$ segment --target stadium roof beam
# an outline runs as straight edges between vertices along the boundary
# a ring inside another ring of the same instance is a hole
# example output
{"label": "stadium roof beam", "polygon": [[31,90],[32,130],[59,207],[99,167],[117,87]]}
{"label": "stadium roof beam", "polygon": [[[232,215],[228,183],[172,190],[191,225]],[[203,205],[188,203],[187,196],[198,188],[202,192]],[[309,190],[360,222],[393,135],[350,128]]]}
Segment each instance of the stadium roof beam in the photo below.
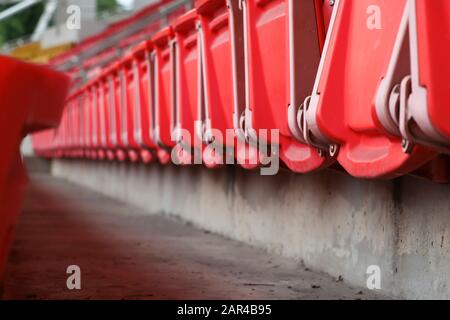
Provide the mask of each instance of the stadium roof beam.
{"label": "stadium roof beam", "polygon": [[0,12],[0,21],[2,21],[26,9],[42,1],[43,0],[24,0]]}
{"label": "stadium roof beam", "polygon": [[38,41],[40,40],[47,29],[52,18],[58,6],[58,0],[48,0],[46,4],[45,8],[35,29],[31,38],[32,41]]}

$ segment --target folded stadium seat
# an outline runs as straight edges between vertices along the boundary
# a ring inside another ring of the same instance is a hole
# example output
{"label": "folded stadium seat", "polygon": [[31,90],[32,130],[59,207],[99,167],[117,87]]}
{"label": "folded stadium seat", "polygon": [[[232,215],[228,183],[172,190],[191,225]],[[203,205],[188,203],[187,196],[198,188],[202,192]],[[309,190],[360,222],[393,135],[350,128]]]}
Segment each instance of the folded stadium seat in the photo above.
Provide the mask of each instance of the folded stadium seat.
{"label": "folded stadium seat", "polygon": [[110,138],[107,129],[109,129],[109,115],[108,111],[110,108],[111,97],[110,90],[110,85],[109,80],[107,76],[108,74],[104,72],[106,70],[102,69],[102,71],[96,79],[97,99],[97,124],[97,139],[99,146],[99,153],[101,152],[103,155],[102,159],[106,159],[110,161],[115,159],[114,149],[113,151],[109,140]]}
{"label": "folded stadium seat", "polygon": [[[377,98],[377,114],[382,124],[391,134],[401,136],[403,139],[406,152],[412,151],[414,144],[428,146],[439,152],[450,154],[450,112],[448,105],[450,98],[450,80],[448,76],[450,72],[450,66],[448,59],[450,52],[450,35],[448,31],[450,27],[450,2],[441,0],[433,1],[408,0],[404,10],[402,22],[398,30],[395,49],[391,55],[389,69],[379,88]],[[390,103],[394,100],[398,103]]]}
{"label": "folded stadium seat", "polygon": [[119,53],[117,48],[116,47],[112,47],[112,48],[107,49],[87,59],[83,62],[83,68],[85,71],[88,70],[92,70],[98,68],[102,68],[108,65],[114,61],[118,57]]}
{"label": "folded stadium seat", "polygon": [[67,100],[63,110],[62,117],[58,131],[60,138],[59,147],[60,155],[62,158],[66,158],[70,157],[69,146],[70,142],[69,131],[70,131],[69,124],[69,116],[67,112],[66,113],[68,102]]}
{"label": "folded stadium seat", "polygon": [[64,112],[67,116],[68,126],[69,133],[68,131],[67,153],[69,157],[76,158],[80,157],[80,142],[79,137],[80,125],[79,110],[81,102],[80,93],[79,91],[75,91],[69,98]]}
{"label": "folded stadium seat", "polygon": [[[114,92],[112,86],[113,79],[111,76],[111,67],[107,67],[102,70],[98,80],[100,94],[99,107],[100,121],[101,125],[100,134],[101,147],[104,151],[107,159],[111,161],[115,159],[115,153],[114,146],[112,142],[112,138],[110,133],[111,119],[113,119],[110,114],[113,109],[114,101]],[[82,122],[80,128],[81,131],[84,130],[84,122]]]}
{"label": "folded stadium seat", "polygon": [[74,79],[78,77],[81,71],[78,65],[76,66],[75,66],[66,71],[65,70],[65,74],[71,79],[71,85],[73,85],[74,81]]}
{"label": "folded stadium seat", "polygon": [[173,25],[179,17],[185,14],[187,10],[185,9],[189,6],[188,5],[184,5],[182,6],[177,7],[179,8],[173,9],[169,12],[171,13],[166,13],[166,14],[163,18],[168,25]]}
{"label": "folded stadium seat", "polygon": [[332,156],[336,156],[341,166],[352,176],[363,178],[392,178],[411,172],[432,159],[437,154],[429,149],[417,146],[405,153],[403,140],[397,136],[388,133],[381,123],[375,108],[375,98],[381,80],[387,75],[390,57],[394,49],[399,28],[405,11],[406,0],[393,1],[379,0],[359,0],[357,1],[336,1],[333,15],[312,95],[306,99],[302,109],[304,138],[307,142],[316,147],[329,152]]}
{"label": "folded stadium seat", "polygon": [[[63,135],[64,127],[63,129],[64,118],[65,116],[63,112],[59,126],[55,129],[54,148],[54,157],[57,158],[61,158],[65,156],[64,153],[64,146]],[[42,131],[38,132],[41,133]],[[38,133],[34,134],[37,135]]]}
{"label": "folded stadium seat", "polygon": [[[65,156],[64,151],[63,134],[64,128],[65,114],[64,110],[66,104],[65,104],[61,113],[61,118],[59,124],[55,130],[55,134],[54,141],[55,152],[54,157],[57,158],[62,158]],[[44,150],[47,143],[44,142],[43,137],[41,138],[43,139],[36,139],[37,143],[39,143],[40,147],[40,148]],[[40,130],[42,131],[37,132],[32,135],[32,137],[37,136],[38,136],[48,130]]]}
{"label": "folded stadium seat", "polygon": [[154,139],[155,116],[154,111],[155,99],[154,63],[152,55],[153,47],[153,43],[150,40],[139,43],[132,51],[135,76],[134,77],[135,85],[134,87],[136,91],[134,96],[136,109],[135,118],[134,140],[141,146],[141,158],[145,163],[149,163],[157,155],[158,160],[163,164],[169,163],[170,158],[170,154],[164,149],[159,148]]}
{"label": "folded stadium seat", "polygon": [[73,106],[73,101],[69,100],[65,107],[64,112],[63,110],[65,125],[65,153],[66,157],[71,158],[73,157],[73,118],[72,114]]}
{"label": "folded stadium seat", "polygon": [[157,144],[159,148],[157,154],[158,157],[162,163],[168,163],[167,155],[170,155],[172,149],[176,144],[172,136],[173,129],[172,126],[175,115],[174,108],[174,100],[173,91],[174,80],[172,76],[172,69],[175,68],[172,51],[174,50],[172,39],[173,39],[173,31],[171,27],[166,27],[158,32],[152,39],[154,47],[153,55],[154,67],[154,74],[153,78],[155,82],[154,93],[155,91],[154,118],[154,140]]}
{"label": "folded stadium seat", "polygon": [[[96,90],[96,94],[94,97],[89,90],[84,90],[84,94],[81,95],[80,116],[80,144],[83,149],[92,145],[94,136],[95,134],[99,151],[102,153],[102,158],[111,161],[116,159],[124,161],[126,156],[124,151],[118,147],[115,127],[116,123],[116,114],[115,110],[116,102],[116,93],[114,89],[115,75],[117,74],[118,64],[112,64],[102,69],[97,78],[91,80],[90,84],[95,84]],[[84,153],[89,157],[95,156],[92,151]],[[93,102],[97,103],[97,107],[94,109]],[[96,112],[93,114],[92,108]],[[98,133],[94,134],[94,129]]]}
{"label": "folded stadium seat", "polygon": [[92,81],[93,99],[91,107],[92,107],[93,125],[93,140],[94,148],[97,154],[97,158],[100,160],[106,160],[106,144],[103,139],[102,129],[104,124],[103,113],[104,104],[103,93],[103,84],[100,80],[101,71]]}
{"label": "folded stadium seat", "polygon": [[149,38],[158,31],[160,30],[161,26],[161,22],[162,21],[158,20],[146,26],[145,28],[138,32],[130,36],[123,39],[119,42],[119,46],[121,50],[125,51],[129,49],[129,48],[133,48]]}
{"label": "folded stadium seat", "polygon": [[252,169],[261,165],[261,157],[256,146],[250,144],[241,128],[241,116],[244,112],[245,94],[245,79],[243,29],[243,19],[238,0],[197,0],[195,4],[199,18],[199,34],[200,38],[203,94],[199,111],[196,131],[201,137],[206,146],[203,152],[203,160],[206,166],[210,167],[237,159],[241,166],[247,169]]}
{"label": "folded stadium seat", "polygon": [[[260,145],[270,145],[279,147],[280,157],[289,169],[298,173],[305,173],[319,169],[329,165],[331,161],[329,156],[306,143],[297,120],[298,109],[306,97],[311,93],[320,59],[321,51],[325,37],[325,22],[331,9],[329,2],[320,0],[308,1],[284,0],[244,0],[245,38],[247,81],[247,96],[245,116],[245,127],[246,135],[252,140]],[[275,130],[280,133],[272,137]],[[268,130],[267,134],[258,136]],[[272,51],[267,48],[277,48]]]}
{"label": "folded stadium seat", "polygon": [[[98,84],[95,78],[91,78],[87,83],[85,87],[86,93],[88,97],[88,105],[84,105],[87,107],[87,116],[90,122],[90,136],[88,142],[88,146],[90,158],[94,160],[102,160],[105,158],[105,154],[100,145],[100,139],[99,130],[100,126],[99,111],[99,95]],[[70,121],[69,124],[69,144],[71,139],[71,134]]]}
{"label": "folded stadium seat", "polygon": [[127,158],[127,154],[126,150],[125,145],[122,139],[122,133],[121,129],[122,125],[122,118],[123,110],[122,106],[124,103],[122,93],[121,95],[122,87],[121,72],[120,63],[117,61],[111,65],[108,69],[108,75],[110,86],[110,93],[111,97],[110,104],[110,122],[109,131],[110,139],[112,146],[115,151],[115,155],[117,160],[121,161],[125,161]]}
{"label": "folded stadium seat", "polygon": [[87,141],[86,146],[88,158],[94,160],[98,160],[97,145],[96,128],[97,124],[97,120],[95,110],[95,106],[97,103],[97,94],[96,89],[94,85],[94,80],[89,80],[84,87],[85,94],[84,101],[84,115],[88,125],[87,137]]}
{"label": "folded stadium seat", "polygon": [[142,148],[142,144],[136,140],[136,131],[139,130],[141,122],[141,110],[140,89],[138,69],[134,56],[130,51],[121,61],[122,75],[122,88],[123,102],[122,107],[123,111],[122,116],[122,141],[127,149],[131,161],[135,161],[139,160],[141,155],[145,156],[144,162],[151,162],[152,154],[147,150]]}
{"label": "folded stadium seat", "polygon": [[[91,140],[91,131],[92,131],[89,113],[90,95],[85,86],[83,86],[79,89],[80,95],[80,105],[81,121],[83,124],[82,132],[82,136],[80,144],[81,145],[82,153],[83,158],[91,158],[90,142]],[[58,134],[58,140],[61,140],[60,134]]]}
{"label": "folded stadium seat", "polygon": [[82,89],[78,89],[71,95],[77,97],[77,102],[76,107],[77,111],[78,133],[76,151],[77,158],[83,158],[87,155],[85,153],[86,143],[86,134],[87,126],[86,122],[84,109],[85,97],[85,93]]}
{"label": "folded stadium seat", "polygon": [[22,162],[19,149],[22,138],[29,133],[56,126],[60,120],[62,108],[69,84],[69,79],[65,76],[42,66],[36,66],[5,57],[0,57],[0,101],[2,101],[2,112],[5,116],[0,117],[0,140],[2,147],[0,154],[0,282],[3,275],[8,252],[12,241],[12,237],[19,214],[22,195],[27,180],[25,169]]}
{"label": "folded stadium seat", "polygon": [[81,134],[82,126],[81,111],[80,113],[81,107],[81,97],[78,93],[75,97],[75,101],[74,101],[72,106],[73,110],[73,120],[72,122],[74,127],[73,130],[74,137],[73,140],[73,153],[75,158],[79,158],[82,156],[81,141]]}
{"label": "folded stadium seat", "polygon": [[63,158],[67,156],[68,156],[67,151],[67,145],[66,141],[67,133],[66,135],[67,119],[67,114],[65,111],[65,106],[63,111],[60,123],[57,130],[57,147],[59,155],[59,157]]}
{"label": "folded stadium seat", "polygon": [[[97,123],[94,112],[94,106],[96,103],[96,91],[93,85],[93,80],[89,80],[80,90],[82,91],[81,96],[82,94],[82,110],[85,127],[84,138],[84,153],[86,158],[91,159],[97,159],[96,140],[94,136],[95,128]],[[63,144],[67,144],[67,120],[62,123],[63,128],[62,132],[62,136]],[[64,120],[67,116],[66,113],[63,114]]]}
{"label": "folded stadium seat", "polygon": [[199,54],[197,23],[197,11],[193,9],[177,19],[173,25],[175,42],[176,46],[175,56],[177,68],[173,76],[175,77],[175,93],[176,115],[173,126],[174,130],[173,134],[177,144],[175,148],[175,153],[178,159],[179,164],[185,165],[201,163],[202,159],[202,143],[201,138],[195,133],[195,123],[197,116],[199,106],[202,86],[200,84],[201,76],[199,76],[201,69]]}

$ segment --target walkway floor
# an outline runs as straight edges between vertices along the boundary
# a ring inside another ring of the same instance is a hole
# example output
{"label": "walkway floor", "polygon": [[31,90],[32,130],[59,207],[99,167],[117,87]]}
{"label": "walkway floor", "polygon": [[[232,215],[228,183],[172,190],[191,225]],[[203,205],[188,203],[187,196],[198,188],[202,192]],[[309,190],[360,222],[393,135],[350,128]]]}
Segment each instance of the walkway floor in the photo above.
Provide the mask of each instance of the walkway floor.
{"label": "walkway floor", "polygon": [[[349,287],[340,281],[304,268],[298,262],[269,254],[241,243],[229,240],[196,229],[181,222],[157,215],[151,215],[88,190],[45,175],[36,175],[32,179],[25,203],[22,219],[17,231],[16,238],[8,267],[4,298],[9,299],[364,299],[376,297],[372,293]],[[66,288],[66,268],[70,265],[78,265],[81,269],[82,290],[71,291]]]}

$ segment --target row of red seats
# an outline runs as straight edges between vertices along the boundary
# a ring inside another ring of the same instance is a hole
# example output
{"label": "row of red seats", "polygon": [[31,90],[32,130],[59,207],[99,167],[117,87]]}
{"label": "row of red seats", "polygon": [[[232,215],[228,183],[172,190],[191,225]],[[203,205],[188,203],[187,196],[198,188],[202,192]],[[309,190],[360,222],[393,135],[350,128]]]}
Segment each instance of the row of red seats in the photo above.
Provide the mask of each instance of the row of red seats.
{"label": "row of red seats", "polygon": [[[410,173],[425,166],[450,150],[450,111],[446,106],[450,93],[449,64],[446,58],[450,53],[450,3],[445,0],[357,0],[324,1],[266,0],[197,0],[194,9],[144,43],[140,44],[121,60],[104,69],[103,73],[74,93],[68,104],[62,125],[53,138],[41,138],[35,149],[44,156],[69,156],[151,162],[156,157],[163,163],[169,162],[173,149],[179,163],[190,164],[198,153],[207,166],[214,167],[224,162],[227,155],[210,146],[222,146],[245,168],[254,168],[265,164],[266,150],[277,152],[285,165],[294,172],[305,173],[327,167],[337,162],[351,175],[362,178],[391,178]],[[272,135],[273,130],[278,130],[280,135]]]}
{"label": "row of red seats", "polygon": [[[115,60],[122,55],[125,51],[146,39],[156,32],[169,21],[172,21],[185,12],[192,2],[191,0],[184,0],[184,2],[176,2],[173,0],[160,0],[146,7],[130,17],[113,24],[108,27],[102,32],[84,40],[75,47],[56,57],[50,63],[59,70],[64,70],[71,78],[73,87],[78,87],[83,83],[85,78],[95,77],[101,68]],[[141,28],[130,36],[122,38],[120,34],[125,31],[133,30],[141,26]],[[150,21],[146,24],[142,24],[146,21]],[[115,42],[110,40],[116,38]]]}
{"label": "row of red seats", "polygon": [[158,0],[130,17],[110,25],[103,31],[85,39],[79,43],[73,48],[54,58],[51,62],[54,65],[62,64],[66,63],[72,59],[72,57],[93,49],[101,42],[115,36],[122,31],[131,27],[143,19],[150,17],[156,13],[162,8],[167,5],[170,5],[173,0]]}
{"label": "row of red seats", "polygon": [[22,195],[27,182],[27,177],[20,153],[20,145],[23,138],[30,132],[58,126],[64,106],[64,102],[69,88],[69,81],[67,77],[48,68],[32,65],[9,58],[0,56],[0,99],[1,103],[0,118],[0,250],[0,286],[2,281],[7,255],[11,245],[13,233],[16,225],[20,210]]}

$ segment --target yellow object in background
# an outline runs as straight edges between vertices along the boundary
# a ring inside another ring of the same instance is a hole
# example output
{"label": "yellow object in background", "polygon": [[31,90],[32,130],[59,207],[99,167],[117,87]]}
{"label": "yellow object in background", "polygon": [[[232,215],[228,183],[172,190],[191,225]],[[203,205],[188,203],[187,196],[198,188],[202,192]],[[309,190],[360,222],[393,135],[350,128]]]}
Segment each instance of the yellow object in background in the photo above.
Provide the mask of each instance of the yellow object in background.
{"label": "yellow object in background", "polygon": [[42,48],[39,42],[34,42],[25,44],[14,49],[8,54],[11,56],[23,60],[31,62],[43,64],[47,63],[54,57],[72,48],[72,43],[69,43],[53,47],[47,48]]}

